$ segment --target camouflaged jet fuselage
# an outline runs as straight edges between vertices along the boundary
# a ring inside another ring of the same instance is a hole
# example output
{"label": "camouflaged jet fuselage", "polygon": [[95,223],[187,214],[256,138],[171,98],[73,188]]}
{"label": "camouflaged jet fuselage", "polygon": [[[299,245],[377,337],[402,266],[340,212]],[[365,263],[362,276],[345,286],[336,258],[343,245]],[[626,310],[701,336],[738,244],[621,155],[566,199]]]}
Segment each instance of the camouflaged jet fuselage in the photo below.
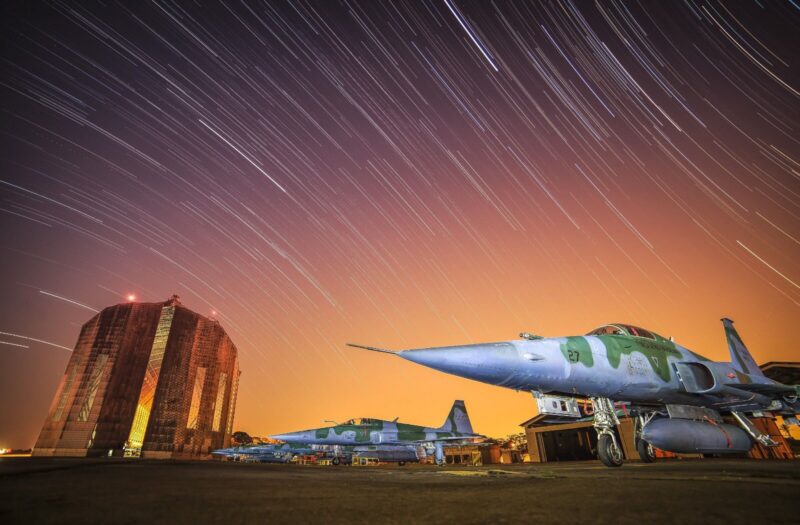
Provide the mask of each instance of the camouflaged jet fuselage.
{"label": "camouflaged jet fuselage", "polygon": [[[636,448],[642,460],[648,462],[655,458],[654,447],[679,453],[746,453],[755,441],[765,446],[778,446],[775,441],[756,427],[747,417],[747,412],[768,411],[788,415],[792,419],[799,408],[800,387],[785,385],[770,379],[764,375],[737,334],[730,319],[722,319],[731,357],[731,362],[714,362],[653,332],[629,325],[617,324],[606,325],[583,336],[546,338],[521,333],[523,339],[505,342],[407,350],[396,352],[358,345],[350,345],[373,351],[388,353],[440,371],[494,385],[531,392],[543,402],[546,394],[591,398],[593,425],[598,434],[597,455],[606,466],[620,466],[623,462],[623,450],[613,427],[619,424],[615,402],[627,406],[636,417]],[[739,427],[726,423],[722,416],[728,414],[738,423]]]}
{"label": "camouflaged jet fuselage", "polygon": [[368,418],[357,419],[333,426],[306,430],[271,436],[272,438],[290,442],[303,442],[315,444],[345,445],[368,444],[398,444],[412,442],[423,442],[474,437],[479,437],[474,434],[464,434],[457,432],[448,432],[435,428]]}
{"label": "camouflaged jet fuselage", "polygon": [[483,437],[472,431],[463,401],[456,400],[445,423],[437,428],[371,418],[353,419],[341,424],[269,436],[272,438],[291,443],[296,442],[332,445],[378,445],[420,443],[430,442],[467,440]]}
{"label": "camouflaged jet fuselage", "polygon": [[[646,405],[676,404],[709,407],[719,410],[758,410],[773,406],[774,394],[782,388],[785,394],[797,389],[784,387],[759,373],[747,373],[747,359],[752,360],[746,350],[733,362],[714,362],[672,341],[650,331],[628,325],[610,324],[582,336],[543,338],[535,336],[513,341],[406,350],[395,352],[357,345],[353,346],[394,354],[404,359],[448,373],[486,383],[516,390],[590,397],[600,397]],[[726,326],[726,333],[734,355],[738,336],[731,326]],[[749,365],[754,372],[758,368],[752,361]]]}

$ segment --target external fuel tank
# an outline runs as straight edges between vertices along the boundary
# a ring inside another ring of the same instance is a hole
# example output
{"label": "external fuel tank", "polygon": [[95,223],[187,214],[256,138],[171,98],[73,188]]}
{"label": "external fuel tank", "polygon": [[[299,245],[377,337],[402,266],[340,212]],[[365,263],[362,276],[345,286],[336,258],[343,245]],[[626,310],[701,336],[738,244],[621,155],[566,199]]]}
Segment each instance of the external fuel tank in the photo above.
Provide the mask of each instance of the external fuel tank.
{"label": "external fuel tank", "polygon": [[663,450],[678,453],[702,453],[707,454],[746,453],[751,449],[753,442],[744,430],[738,427],[723,423],[682,419],[659,418],[651,421],[645,426],[642,432],[642,438],[653,446]]}
{"label": "external fuel tank", "polygon": [[419,461],[419,457],[416,448],[412,446],[398,445],[382,445],[380,446],[358,446],[353,449],[354,453],[354,457],[369,458],[384,462],[415,462]]}

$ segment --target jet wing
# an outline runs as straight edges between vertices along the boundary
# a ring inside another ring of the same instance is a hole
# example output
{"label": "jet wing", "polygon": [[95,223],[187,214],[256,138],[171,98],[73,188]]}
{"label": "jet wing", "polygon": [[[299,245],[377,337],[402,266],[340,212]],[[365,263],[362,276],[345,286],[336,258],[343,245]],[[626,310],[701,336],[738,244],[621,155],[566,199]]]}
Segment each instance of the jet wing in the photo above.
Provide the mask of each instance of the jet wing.
{"label": "jet wing", "polygon": [[795,387],[781,384],[763,384],[751,383],[747,384],[739,383],[726,383],[725,386],[749,392],[768,395],[797,394]]}
{"label": "jet wing", "polygon": [[469,439],[482,439],[486,438],[486,436],[475,434],[471,434],[469,435],[457,436],[443,437],[437,438],[433,440],[419,440],[418,442],[425,443],[423,442],[438,441],[461,441]]}

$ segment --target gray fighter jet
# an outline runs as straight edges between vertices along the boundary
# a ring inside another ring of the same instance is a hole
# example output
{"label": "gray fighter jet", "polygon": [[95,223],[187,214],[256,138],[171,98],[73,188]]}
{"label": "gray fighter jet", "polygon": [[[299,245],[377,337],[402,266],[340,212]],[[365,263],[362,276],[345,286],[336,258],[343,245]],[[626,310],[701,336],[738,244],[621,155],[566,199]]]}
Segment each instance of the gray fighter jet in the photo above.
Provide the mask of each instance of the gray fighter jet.
{"label": "gray fighter jet", "polygon": [[342,446],[354,446],[354,454],[375,459],[401,463],[417,461],[433,450],[437,464],[442,464],[444,460],[443,443],[468,443],[484,437],[474,432],[463,400],[456,400],[453,405],[444,424],[439,427],[428,427],[403,423],[372,418],[352,419],[337,425],[273,435],[270,438],[290,443],[300,443]]}
{"label": "gray fighter jet", "polygon": [[[625,324],[608,324],[581,336],[548,338],[523,333],[520,340],[504,342],[405,350],[396,352],[368,346],[349,344],[354,347],[390,354],[447,373],[519,391],[529,391],[540,400],[549,396],[575,405],[574,397],[590,398],[594,411],[594,426],[598,434],[598,456],[606,466],[620,466],[623,462],[622,450],[614,431],[618,418],[615,402],[622,402],[637,419],[637,450],[644,461],[653,461],[653,447],[678,453],[703,453],[714,454],[747,452],[755,442],[774,447],[774,441],[755,427],[746,415],[755,412],[768,411],[794,417],[799,408],[800,387],[781,384],[764,376],[734,328],[731,319],[722,319],[732,362],[714,362],[651,331]],[[723,422],[722,415],[731,415],[735,425]]]}

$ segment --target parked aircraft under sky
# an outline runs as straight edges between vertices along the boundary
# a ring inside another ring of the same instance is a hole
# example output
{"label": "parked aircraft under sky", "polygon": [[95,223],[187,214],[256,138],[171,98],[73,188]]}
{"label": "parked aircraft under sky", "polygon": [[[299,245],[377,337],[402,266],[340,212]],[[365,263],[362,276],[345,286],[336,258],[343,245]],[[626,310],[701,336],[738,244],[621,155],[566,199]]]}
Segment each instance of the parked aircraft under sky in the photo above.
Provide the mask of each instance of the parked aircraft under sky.
{"label": "parked aircraft under sky", "polygon": [[[598,434],[598,456],[606,466],[620,466],[623,461],[622,450],[614,431],[618,418],[614,402],[625,403],[637,418],[637,450],[644,461],[653,461],[653,447],[680,453],[740,453],[748,451],[756,441],[766,446],[774,445],[770,437],[756,429],[745,414],[765,410],[793,417],[799,408],[800,387],[784,385],[764,376],[734,328],[731,319],[722,319],[732,362],[714,362],[660,335],[631,325],[609,324],[581,336],[549,338],[523,333],[520,340],[504,342],[406,350],[397,352],[354,344],[349,346],[396,355],[410,361],[451,374],[507,388],[530,391],[536,397],[551,395],[590,398],[594,409],[594,426]],[[739,426],[722,422],[723,414],[731,414]]]}
{"label": "parked aircraft under sky", "polygon": [[429,427],[398,422],[397,418],[392,421],[370,418],[352,419],[336,425],[274,435],[269,437],[289,443],[303,443],[321,445],[355,446],[354,453],[365,454],[380,460],[402,462],[420,460],[420,447],[427,453],[433,448],[437,464],[442,464],[444,459],[442,447],[444,443],[458,443],[471,442],[484,437],[474,432],[463,400],[456,400],[453,405],[443,425],[439,427]]}

